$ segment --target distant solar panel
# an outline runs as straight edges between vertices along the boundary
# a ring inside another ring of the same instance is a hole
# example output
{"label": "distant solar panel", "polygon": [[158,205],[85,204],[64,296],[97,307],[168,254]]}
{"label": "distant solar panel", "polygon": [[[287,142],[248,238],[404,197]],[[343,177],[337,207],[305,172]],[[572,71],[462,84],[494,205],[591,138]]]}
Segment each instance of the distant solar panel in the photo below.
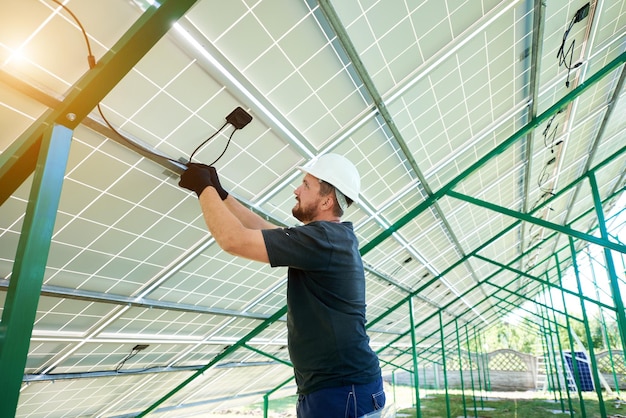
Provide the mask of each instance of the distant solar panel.
{"label": "distant solar panel", "polygon": [[571,352],[563,352],[563,355],[566,361],[568,371],[574,378],[581,391],[594,391],[594,386],[589,361],[584,352],[575,352],[576,363],[578,370],[578,374],[575,373],[574,368],[572,354]]}

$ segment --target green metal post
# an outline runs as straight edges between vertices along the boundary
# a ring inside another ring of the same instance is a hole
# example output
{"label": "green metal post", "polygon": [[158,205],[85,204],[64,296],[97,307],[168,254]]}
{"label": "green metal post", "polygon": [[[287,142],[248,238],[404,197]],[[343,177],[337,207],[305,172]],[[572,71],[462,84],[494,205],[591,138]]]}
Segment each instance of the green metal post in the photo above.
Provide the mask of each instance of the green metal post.
{"label": "green metal post", "polygon": [[[546,346],[548,349],[548,353],[555,353],[554,333],[558,333],[558,328],[556,325],[556,318],[553,322],[549,317],[550,310],[548,307],[548,302],[544,295],[543,306],[540,306],[544,332],[547,328],[546,337]],[[559,361],[556,355],[549,355],[547,364],[550,388],[553,392],[555,401],[556,401],[556,388],[560,389],[560,381],[557,377],[557,372],[558,368],[557,363]],[[546,293],[546,286],[542,283],[542,291],[545,296]]]}
{"label": "green metal post", "polygon": [[483,365],[482,364],[481,351],[479,351],[483,348],[479,346],[479,340],[476,331],[476,327],[473,328],[474,339],[476,346],[477,366],[478,378],[480,398],[480,406],[481,410],[484,409],[483,388],[482,376],[481,375]]}
{"label": "green metal post", "polygon": [[447,417],[450,418],[450,412],[451,414],[450,406],[450,402],[448,388],[447,365],[446,352],[445,339],[443,322],[441,309],[439,311],[439,325],[441,342],[442,356],[442,364],[444,379],[445,398],[446,404]]}
{"label": "green metal post", "polygon": [[[487,391],[491,390],[490,374],[489,367],[489,353],[488,353],[485,348],[484,355],[484,366],[483,368],[484,372],[485,386]],[[481,347],[484,347],[483,335],[482,332],[479,336]]]}
{"label": "green metal post", "polygon": [[287,306],[285,305],[270,317],[261,323],[235,344],[230,346],[215,357],[207,364],[198,370],[191,376],[186,379],[176,387],[154,403],[141,413],[137,415],[137,418],[145,416],[156,408],[202,374],[207,370],[213,367],[220,361],[233,353],[259,334],[268,327],[277,321],[287,313]]}
{"label": "green metal post", "polygon": [[[617,276],[611,252],[608,248],[604,247],[604,251],[607,273],[609,278],[612,295],[616,310],[617,322],[621,339],[623,352],[626,353],[626,315],[624,303],[622,298]],[[598,187],[595,175],[592,171],[589,175],[589,180],[592,192],[601,237],[608,241],[608,235]]]}
{"label": "green metal post", "polygon": [[[563,293],[563,308],[565,313],[566,323],[566,327],[568,334],[570,352],[572,357],[572,367],[574,376],[574,380],[576,384],[577,392],[579,398],[579,402],[581,409],[582,418],[586,417],[586,411],[583,397],[579,382],[581,381],[579,372],[579,368],[574,343],[574,339],[570,323],[570,317],[568,311],[566,301]],[[573,411],[571,411],[571,415],[573,418]],[[565,373],[565,367],[562,372]],[[569,384],[567,389],[569,393]],[[565,375],[566,381],[567,379],[567,375]],[[572,262],[575,263],[575,260]]]}
{"label": "green metal post", "polygon": [[[606,325],[604,310],[602,307],[599,307],[600,316],[599,317],[601,323],[603,339],[607,349],[611,367],[615,388],[618,399],[620,394],[619,382],[614,364],[612,349]],[[595,273],[594,264],[595,261],[592,256],[588,244],[586,247],[586,252],[589,260],[589,264],[593,282],[596,294],[596,298],[600,301],[600,295],[599,288],[596,275]]]}
{"label": "green metal post", "polygon": [[[544,332],[544,338],[545,350],[547,354],[545,356],[546,361],[546,365],[547,381],[549,385],[549,389],[553,391],[555,387],[554,382],[555,374],[553,366],[553,361],[556,361],[550,353],[554,353],[554,344],[552,340],[552,333],[551,324],[548,318],[546,318],[547,312],[547,308],[545,305],[545,299],[543,306],[539,306],[539,310],[541,318],[542,325],[541,327]],[[556,392],[554,392],[555,400],[556,402]],[[543,288],[545,293],[545,286]]]}
{"label": "green metal post", "polygon": [[474,380],[473,363],[472,365],[471,351],[469,337],[469,330],[466,324],[465,329],[466,342],[468,353],[469,365],[470,371],[470,375],[472,390],[472,395],[474,411],[474,417],[478,416],[476,401],[476,393]]}
{"label": "green metal post", "polygon": [[[550,332],[546,332],[546,327],[547,321],[544,316],[544,312],[545,308],[539,305],[538,309],[540,314],[540,318],[541,324],[540,329],[543,333],[543,338],[540,340],[542,341],[543,355],[545,362],[547,383],[553,378],[553,374],[551,368],[551,352],[553,352],[550,346],[549,340]],[[549,383],[549,388],[552,388],[552,384]]]}
{"label": "green metal post", "polygon": [[461,388],[462,400],[464,415],[467,416],[467,409],[465,392],[463,372],[463,360],[461,346],[461,342],[460,338],[458,322],[457,318],[454,319],[455,327],[457,344],[457,348],[459,363],[459,372]]}
{"label": "green metal post", "polygon": [[[269,396],[271,395],[281,388],[294,379],[294,377],[292,376],[277,386],[273,389],[269,391],[263,396],[264,400],[264,418],[268,418],[269,410]],[[249,349],[251,347],[245,346]],[[267,355],[266,352],[265,355]]]}
{"label": "green metal post", "polygon": [[419,382],[418,371],[417,352],[415,331],[414,308],[414,304],[412,296],[408,301],[409,305],[409,314],[410,320],[412,349],[413,359],[413,371],[415,387],[415,394],[416,398],[415,402],[416,408],[416,417],[421,418],[421,409],[419,393]]}
{"label": "green metal post", "polygon": [[[559,353],[562,353],[562,347],[560,339],[560,335],[558,331],[558,324],[556,316],[556,312],[552,308],[552,322],[555,328],[554,336],[556,337],[557,348]],[[561,379],[556,379],[558,386],[559,399],[562,412],[565,412],[565,407],[563,397],[563,389],[561,386]],[[562,355],[554,358],[556,371],[558,368],[558,362],[560,362],[563,370],[565,370],[565,366],[563,357]],[[547,294],[548,294],[549,298],[550,307],[554,307],[554,302],[552,298],[552,294],[550,290]],[[550,337],[552,342],[554,338],[552,332],[550,332]],[[569,395],[569,391],[567,389],[566,393]],[[554,347],[554,341],[551,346]]]}
{"label": "green metal post", "polygon": [[12,274],[0,324],[0,368],[2,375],[0,382],[0,389],[3,399],[0,403],[0,417],[12,417],[16,413],[18,401],[40,294],[65,173],[72,136],[72,130],[56,124],[46,130],[42,136],[36,167],[21,234],[19,240]]}
{"label": "green metal post", "polygon": [[414,385],[413,389],[411,392],[411,406],[416,405],[416,400],[415,396],[416,392],[415,385],[415,376],[413,376],[415,372],[413,371],[411,371],[413,385]]}
{"label": "green metal post", "polygon": [[580,300],[580,304],[582,312],[586,338],[588,347],[589,358],[591,362],[590,368],[593,378],[595,388],[598,399],[600,412],[602,417],[606,417],[606,410],[603,399],[602,390],[602,386],[599,378],[597,364],[594,351],[593,344],[588,318],[584,301],[582,298],[583,291],[581,283],[580,276],[576,259],[576,250],[573,238],[569,237],[569,242],[573,266],[579,294],[581,295]]}
{"label": "green metal post", "polygon": [[393,397],[394,405],[397,405],[396,386],[396,381],[395,374],[396,370],[394,369],[392,372],[392,381],[393,393]]}
{"label": "green metal post", "polygon": [[[565,317],[566,323],[565,325],[567,329],[568,333],[568,337],[570,341],[570,351],[572,346],[571,341],[572,340],[571,331],[569,324],[569,316],[567,312],[565,297],[565,292],[561,291],[561,299],[563,306]],[[555,254],[555,263],[557,271],[557,276],[559,281],[559,285],[562,289],[562,273],[560,267],[560,262],[557,254]],[[567,384],[565,388],[568,400],[568,407],[570,412],[570,416],[573,418],[574,414],[573,405],[570,392]],[[565,360],[562,354],[563,352],[563,347],[559,336],[559,349],[561,354],[560,359],[562,366],[563,373],[565,373],[566,367]],[[573,364],[574,366],[574,359]]]}

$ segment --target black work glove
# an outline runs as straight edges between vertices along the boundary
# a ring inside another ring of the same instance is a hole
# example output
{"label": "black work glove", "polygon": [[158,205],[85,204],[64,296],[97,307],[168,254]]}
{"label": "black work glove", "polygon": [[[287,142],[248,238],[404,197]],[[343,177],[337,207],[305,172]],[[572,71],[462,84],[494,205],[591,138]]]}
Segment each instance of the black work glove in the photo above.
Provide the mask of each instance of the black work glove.
{"label": "black work glove", "polygon": [[222,200],[227,198],[228,194],[221,185],[216,171],[214,167],[203,164],[195,163],[188,163],[187,168],[180,177],[179,186],[195,192],[199,198],[199,196],[206,187],[211,186],[215,188]]}
{"label": "black work glove", "polygon": [[178,184],[182,187],[195,192],[199,198],[199,196],[205,188],[212,185],[211,176],[209,167],[203,164],[191,163],[187,163],[187,169],[182,173]]}
{"label": "black work glove", "polygon": [[229,193],[222,187],[218,176],[217,171],[213,166],[208,166],[209,171],[212,184],[211,185],[215,188],[219,195],[222,200],[224,200],[228,197]]}

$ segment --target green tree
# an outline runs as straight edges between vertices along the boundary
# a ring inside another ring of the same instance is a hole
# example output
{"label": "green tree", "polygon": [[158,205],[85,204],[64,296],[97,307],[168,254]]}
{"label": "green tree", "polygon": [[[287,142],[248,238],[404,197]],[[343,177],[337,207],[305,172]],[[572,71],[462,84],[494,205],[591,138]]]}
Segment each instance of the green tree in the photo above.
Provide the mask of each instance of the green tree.
{"label": "green tree", "polygon": [[485,332],[484,337],[485,343],[490,351],[494,351],[500,349],[510,349],[524,353],[535,354],[536,349],[540,342],[537,332],[528,331],[537,327],[528,320],[525,317],[519,325],[509,323],[503,321],[496,323]]}

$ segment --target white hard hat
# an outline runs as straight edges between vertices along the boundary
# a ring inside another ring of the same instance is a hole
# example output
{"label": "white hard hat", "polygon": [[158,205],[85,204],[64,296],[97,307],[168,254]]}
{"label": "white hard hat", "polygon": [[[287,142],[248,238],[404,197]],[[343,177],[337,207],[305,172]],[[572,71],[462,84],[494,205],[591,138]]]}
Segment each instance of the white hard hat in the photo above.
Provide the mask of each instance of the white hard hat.
{"label": "white hard hat", "polygon": [[358,198],[360,190],[360,176],[357,169],[352,162],[342,155],[334,154],[325,154],[303,167],[298,167],[300,170],[313,176],[330,184],[354,202],[358,202]]}

